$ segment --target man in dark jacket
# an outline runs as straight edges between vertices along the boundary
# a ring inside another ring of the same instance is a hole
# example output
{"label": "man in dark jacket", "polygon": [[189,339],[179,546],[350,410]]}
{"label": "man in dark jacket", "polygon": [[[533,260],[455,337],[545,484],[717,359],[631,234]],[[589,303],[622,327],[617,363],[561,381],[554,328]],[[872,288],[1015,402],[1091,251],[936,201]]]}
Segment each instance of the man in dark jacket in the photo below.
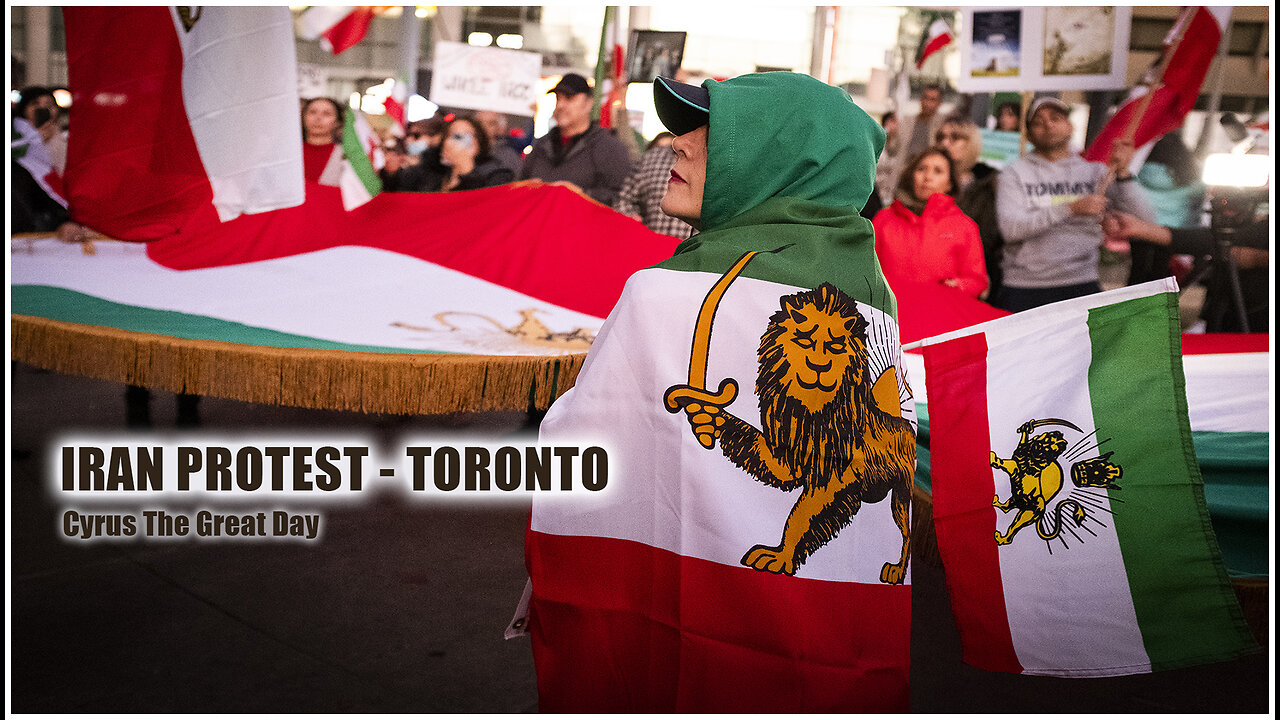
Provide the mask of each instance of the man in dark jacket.
{"label": "man in dark jacket", "polygon": [[631,160],[627,149],[611,130],[600,127],[591,120],[593,98],[590,86],[581,75],[567,73],[550,92],[557,94],[553,116],[557,126],[535,142],[523,166],[520,179],[536,179],[573,185],[588,196],[611,207],[631,170]]}

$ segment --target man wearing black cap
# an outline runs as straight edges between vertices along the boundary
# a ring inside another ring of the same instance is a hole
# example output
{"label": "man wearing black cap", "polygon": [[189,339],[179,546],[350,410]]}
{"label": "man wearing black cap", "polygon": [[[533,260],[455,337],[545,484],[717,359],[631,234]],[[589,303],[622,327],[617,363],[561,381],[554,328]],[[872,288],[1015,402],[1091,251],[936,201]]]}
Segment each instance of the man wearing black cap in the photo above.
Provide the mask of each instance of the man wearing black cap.
{"label": "man wearing black cap", "polygon": [[591,120],[593,101],[592,90],[586,79],[579,74],[567,73],[550,92],[557,96],[553,115],[556,125],[549,133],[535,142],[523,166],[520,179],[531,179],[570,184],[601,203],[611,207],[631,169],[631,157],[625,146],[610,130],[600,127]]}
{"label": "man wearing black cap", "polygon": [[[994,305],[1015,312],[1100,291],[1098,265],[1103,234],[1100,223],[1109,203],[1148,220],[1153,216],[1150,205],[1128,169],[1135,150],[1131,142],[1116,141],[1107,165],[1087,161],[1071,148],[1072,126],[1067,105],[1055,97],[1041,97],[1032,102],[1026,117],[1027,136],[1035,150],[1008,166],[1000,175],[996,192],[998,224],[1005,242],[1002,257],[1003,284]],[[1104,181],[1109,166],[1115,174],[1112,183]]]}
{"label": "man wearing black cap", "polygon": [[654,88],[658,117],[675,134],[673,167],[662,209],[699,229],[668,260],[633,274],[592,347],[573,388],[552,405],[540,429],[540,444],[593,443],[609,452],[609,489],[589,498],[534,500],[525,551],[531,579],[528,624],[538,677],[541,710],[548,712],[906,712],[910,645],[909,505],[915,457],[914,404],[902,367],[894,298],[878,266],[872,224],[858,213],[870,195],[885,132],[842,90],[801,74],[771,71],[691,86],[659,77]]}

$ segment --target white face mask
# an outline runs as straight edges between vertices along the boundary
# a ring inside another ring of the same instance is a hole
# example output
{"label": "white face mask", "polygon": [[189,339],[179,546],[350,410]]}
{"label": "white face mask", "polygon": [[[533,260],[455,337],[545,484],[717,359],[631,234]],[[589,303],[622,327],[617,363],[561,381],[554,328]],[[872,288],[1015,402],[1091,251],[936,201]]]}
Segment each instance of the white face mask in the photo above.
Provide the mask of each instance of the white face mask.
{"label": "white face mask", "polygon": [[428,145],[427,141],[424,139],[412,141],[406,144],[406,150],[409,155],[419,155],[427,149]]}

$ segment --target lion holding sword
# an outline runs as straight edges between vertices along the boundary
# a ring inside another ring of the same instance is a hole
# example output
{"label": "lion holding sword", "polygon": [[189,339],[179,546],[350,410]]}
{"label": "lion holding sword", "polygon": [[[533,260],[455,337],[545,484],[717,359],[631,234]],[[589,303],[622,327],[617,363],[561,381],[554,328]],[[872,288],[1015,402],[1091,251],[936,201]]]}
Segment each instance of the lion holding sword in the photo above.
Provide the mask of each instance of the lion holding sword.
{"label": "lion holding sword", "polygon": [[[700,443],[710,450],[718,439],[723,455],[761,483],[783,490],[804,489],[785,522],[780,544],[753,546],[740,562],[758,570],[789,575],[850,522],[863,503],[877,503],[889,495],[893,517],[902,534],[901,556],[883,565],[880,582],[902,584],[910,552],[908,514],[915,457],[915,435],[909,422],[901,417],[895,368],[887,368],[874,383],[868,376],[867,323],[852,298],[828,283],[817,288],[782,297],[759,344],[756,390],[760,403],[762,431],[724,410],[736,394],[736,382],[726,379],[715,394],[689,383],[670,387],[664,399],[670,412],[684,411]],[[741,269],[742,260],[722,281]]]}

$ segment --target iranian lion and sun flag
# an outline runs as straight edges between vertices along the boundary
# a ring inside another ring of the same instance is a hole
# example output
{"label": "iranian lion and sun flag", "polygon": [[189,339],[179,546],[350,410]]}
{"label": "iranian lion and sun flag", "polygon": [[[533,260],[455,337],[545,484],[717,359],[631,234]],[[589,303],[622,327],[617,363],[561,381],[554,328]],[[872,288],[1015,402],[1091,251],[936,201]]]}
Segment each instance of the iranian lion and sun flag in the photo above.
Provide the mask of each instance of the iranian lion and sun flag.
{"label": "iranian lion and sun flag", "polygon": [[[784,709],[797,696],[837,710],[849,679],[905,689],[910,606],[906,504],[915,409],[897,338],[914,339],[991,317],[984,310],[956,310],[951,326],[913,317],[912,296],[903,296],[901,331],[892,312],[855,303],[831,287],[806,288],[650,268],[631,279],[654,303],[615,312],[600,332],[669,338],[669,347],[643,349],[656,364],[637,368],[629,350],[603,342],[584,368],[598,378],[631,377],[638,415],[620,456],[637,459],[591,522],[567,525],[553,505],[533,513],[531,555],[580,647],[559,658],[536,646],[540,673],[577,672],[570,660],[604,633],[634,640],[638,656],[625,658],[652,687],[583,687],[584,694],[663,693],[692,699],[688,706],[721,709],[729,703]],[[209,317],[333,340],[364,323],[349,306],[416,283],[440,288],[470,309],[506,292],[500,312],[514,313],[531,299],[566,322],[601,322],[632,272],[669,257],[675,243],[559,187],[508,187],[445,195],[382,194],[348,210],[338,189],[303,183],[291,19],[286,8],[68,8],[65,12],[75,113],[66,181],[74,217],[105,235],[147,242],[146,251],[95,276],[88,266],[36,262],[35,284],[15,276],[14,310],[63,290],[62,304],[92,300]],[[933,434],[935,521],[967,663],[990,670],[1070,676],[1119,675],[1227,659],[1254,650],[1217,555],[1190,440],[1177,333],[1176,298],[1162,285],[996,320],[928,341],[925,351]],[[853,456],[880,468],[880,482],[831,520],[809,506]],[[813,329],[828,333],[820,352],[862,381],[797,393],[780,358],[814,360]],[[410,345],[381,301],[380,329],[352,346],[403,352]],[[618,607],[626,588],[674,582],[668,607]],[[781,664],[808,669],[799,687],[772,686],[748,670]],[[717,325],[714,343],[697,307],[738,306],[725,317],[755,317],[749,326]],[[680,667],[643,667],[648,646],[685,648]],[[814,434],[834,417],[859,431],[847,447]],[[630,562],[573,573],[603,547]],[[902,692],[866,699],[864,707],[905,710]],[[800,406],[838,412],[808,428],[796,418]],[[774,410],[751,386],[789,388]],[[707,378],[736,378],[733,390],[708,387]],[[590,383],[576,389],[574,404],[591,403]],[[753,628],[782,624],[789,633],[754,633]],[[825,448],[786,457],[788,445]],[[228,297],[260,299],[251,312]],[[330,329],[325,308],[347,316]],[[141,265],[143,281],[118,282]],[[781,598],[777,607],[755,604],[755,597]],[[378,273],[352,284],[362,266]]]}

